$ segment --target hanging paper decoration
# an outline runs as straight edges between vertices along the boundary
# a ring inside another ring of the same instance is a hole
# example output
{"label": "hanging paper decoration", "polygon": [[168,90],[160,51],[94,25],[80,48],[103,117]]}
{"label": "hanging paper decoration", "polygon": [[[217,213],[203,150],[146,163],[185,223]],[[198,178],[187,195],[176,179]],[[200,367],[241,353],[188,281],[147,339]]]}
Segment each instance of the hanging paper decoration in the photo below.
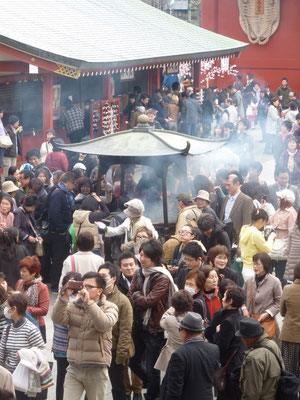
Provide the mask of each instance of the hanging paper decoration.
{"label": "hanging paper decoration", "polygon": [[221,59],[221,66],[214,65],[216,64],[216,60],[205,60],[201,61],[201,72],[202,80],[199,82],[202,83],[206,82],[208,86],[208,84],[209,80],[213,80],[219,77],[223,78],[226,75],[231,76],[235,76],[238,74],[238,70],[235,69],[236,65],[229,66],[229,60],[227,57]]}

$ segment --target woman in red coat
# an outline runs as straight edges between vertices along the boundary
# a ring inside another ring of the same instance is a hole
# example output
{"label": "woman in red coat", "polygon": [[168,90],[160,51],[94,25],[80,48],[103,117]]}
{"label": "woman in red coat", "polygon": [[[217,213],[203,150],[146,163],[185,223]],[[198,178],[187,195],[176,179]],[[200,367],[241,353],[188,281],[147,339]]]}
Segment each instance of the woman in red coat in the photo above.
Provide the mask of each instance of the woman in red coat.
{"label": "woman in red coat", "polygon": [[222,307],[220,300],[218,296],[218,283],[219,281],[217,271],[216,269],[209,265],[205,265],[197,274],[195,283],[197,287],[201,293],[205,300],[209,314],[207,319],[211,320],[215,312]]}
{"label": "woman in red coat", "polygon": [[42,283],[40,275],[41,265],[37,256],[29,256],[22,259],[19,264],[21,279],[17,281],[16,286],[16,290],[26,295],[28,299],[28,305],[27,310],[37,322],[44,340],[46,343],[46,332],[44,316],[48,313],[49,305],[49,294],[47,285]]}
{"label": "woman in red coat", "polygon": [[64,144],[63,140],[59,138],[55,139],[56,138],[52,138],[50,141],[53,147],[53,152],[49,153],[46,157],[45,162],[45,164],[50,171],[52,172],[56,171],[61,170],[65,173],[68,169],[68,159],[66,155],[63,151],[59,149],[57,145]]}

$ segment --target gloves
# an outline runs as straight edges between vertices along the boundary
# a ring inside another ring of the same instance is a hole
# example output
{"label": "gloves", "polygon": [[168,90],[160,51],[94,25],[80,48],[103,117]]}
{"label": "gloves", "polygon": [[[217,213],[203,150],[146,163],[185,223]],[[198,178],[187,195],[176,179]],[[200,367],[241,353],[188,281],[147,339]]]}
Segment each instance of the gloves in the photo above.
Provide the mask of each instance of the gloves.
{"label": "gloves", "polygon": [[107,226],[102,222],[96,222],[96,225],[97,223],[99,233],[103,234],[107,232]]}

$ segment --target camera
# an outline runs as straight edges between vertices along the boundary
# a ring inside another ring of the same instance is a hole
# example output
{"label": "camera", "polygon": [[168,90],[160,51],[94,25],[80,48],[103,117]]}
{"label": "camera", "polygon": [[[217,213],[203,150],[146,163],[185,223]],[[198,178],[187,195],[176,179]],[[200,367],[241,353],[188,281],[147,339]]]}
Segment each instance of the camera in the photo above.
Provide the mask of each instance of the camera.
{"label": "camera", "polygon": [[268,240],[269,237],[272,232],[276,233],[275,232],[275,231],[272,226],[268,225],[264,227],[264,236],[265,240]]}

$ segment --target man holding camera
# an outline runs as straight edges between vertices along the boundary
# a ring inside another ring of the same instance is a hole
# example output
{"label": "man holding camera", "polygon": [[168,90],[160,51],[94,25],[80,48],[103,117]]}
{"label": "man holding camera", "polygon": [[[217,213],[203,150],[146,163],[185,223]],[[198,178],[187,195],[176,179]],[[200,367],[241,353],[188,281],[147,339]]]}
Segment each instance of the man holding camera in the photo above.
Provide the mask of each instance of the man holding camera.
{"label": "man holding camera", "polygon": [[[111,362],[112,329],[118,318],[118,307],[114,304],[108,301],[103,293],[106,286],[104,279],[97,272],[88,272],[83,277],[83,282],[75,282],[70,280],[67,285],[62,288],[60,295],[52,311],[52,319],[54,323],[65,326],[69,326],[69,341],[67,353],[67,357],[69,364],[64,385],[64,400],[80,400],[85,389],[88,399],[101,400],[105,398],[108,379],[108,367]],[[69,302],[69,297],[75,289],[79,289],[79,298],[73,302]],[[75,288],[74,284],[81,285]]]}

